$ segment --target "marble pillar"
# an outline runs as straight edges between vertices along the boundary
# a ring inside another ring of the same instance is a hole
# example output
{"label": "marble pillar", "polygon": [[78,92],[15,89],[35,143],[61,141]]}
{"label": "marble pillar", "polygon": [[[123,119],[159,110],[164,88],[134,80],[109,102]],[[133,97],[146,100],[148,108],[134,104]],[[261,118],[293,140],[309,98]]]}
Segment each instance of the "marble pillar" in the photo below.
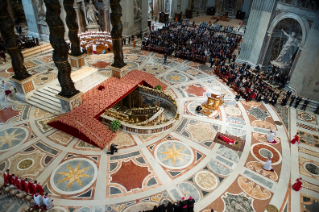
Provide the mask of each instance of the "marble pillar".
{"label": "marble pillar", "polygon": [[262,1],[264,0],[254,0],[253,3],[251,12],[248,21],[244,40],[241,46],[241,53],[238,58],[236,62],[248,62],[253,65],[257,65],[263,52],[264,43],[267,38],[267,30],[270,24],[275,5],[276,5],[276,0]]}
{"label": "marble pillar", "polygon": [[23,7],[27,23],[28,27],[28,36],[40,37],[40,33],[39,31],[37,22],[38,22],[36,15],[37,14],[36,10],[37,10],[35,3],[35,1],[26,0],[22,0]]}
{"label": "marble pillar", "polygon": [[296,90],[297,94],[302,96],[305,98],[309,98],[316,101],[319,101],[319,81],[318,77],[319,63],[319,44],[318,40],[319,34],[319,15],[318,15],[307,36],[307,40],[303,46],[301,46],[297,54],[293,65],[290,73],[291,77],[289,86]]}

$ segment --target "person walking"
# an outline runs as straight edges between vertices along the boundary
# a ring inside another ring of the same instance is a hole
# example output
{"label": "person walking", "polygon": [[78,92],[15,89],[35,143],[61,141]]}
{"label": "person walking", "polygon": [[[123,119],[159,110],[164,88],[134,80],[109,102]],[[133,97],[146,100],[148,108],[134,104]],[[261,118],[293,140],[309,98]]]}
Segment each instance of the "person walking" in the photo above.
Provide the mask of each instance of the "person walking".
{"label": "person walking", "polygon": [[165,52],[164,57],[164,64],[168,63],[167,62],[167,54]]}

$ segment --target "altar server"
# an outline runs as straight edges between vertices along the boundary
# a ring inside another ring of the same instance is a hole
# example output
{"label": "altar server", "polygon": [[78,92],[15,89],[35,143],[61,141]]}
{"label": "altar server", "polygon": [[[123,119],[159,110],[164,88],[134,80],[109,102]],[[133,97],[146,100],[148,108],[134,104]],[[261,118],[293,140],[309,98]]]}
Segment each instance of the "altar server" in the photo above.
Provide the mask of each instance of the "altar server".
{"label": "altar server", "polygon": [[274,138],[274,133],[271,129],[270,131],[270,134],[268,135],[267,140],[269,143],[276,143],[275,139]]}
{"label": "altar server", "polygon": [[48,193],[44,193],[46,194],[43,196],[43,202],[45,206],[45,210],[48,210],[52,208],[53,206],[53,200],[50,198]]}
{"label": "altar server", "polygon": [[267,161],[265,163],[263,167],[264,170],[265,168],[265,170],[274,172],[274,170],[271,165],[271,158],[269,157]]}
{"label": "altar server", "polygon": [[42,195],[40,195],[39,191],[35,191],[37,192],[33,195],[34,203],[35,201],[34,208],[36,208],[36,209],[41,207],[43,204],[43,199]]}

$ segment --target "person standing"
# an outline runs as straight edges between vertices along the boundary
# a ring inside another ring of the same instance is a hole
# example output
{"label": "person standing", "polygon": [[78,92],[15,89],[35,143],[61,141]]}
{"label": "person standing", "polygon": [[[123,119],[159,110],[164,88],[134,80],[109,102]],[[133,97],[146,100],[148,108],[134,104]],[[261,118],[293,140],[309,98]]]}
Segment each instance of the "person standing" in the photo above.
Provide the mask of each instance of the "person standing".
{"label": "person standing", "polygon": [[309,97],[308,99],[304,101],[302,108],[303,111],[304,109],[304,112],[306,108],[309,103]]}
{"label": "person standing", "polygon": [[4,185],[11,184],[11,176],[9,172],[9,169],[8,169],[4,172],[3,176],[4,180]]}
{"label": "person standing", "polygon": [[294,94],[291,96],[291,98],[290,102],[289,107],[291,107],[295,99],[296,98]]}
{"label": "person standing", "polygon": [[35,191],[37,192],[33,195],[34,203],[35,201],[34,208],[36,209],[40,208],[43,204],[43,198],[40,194],[39,191]]}
{"label": "person standing", "polygon": [[268,143],[277,143],[274,138],[274,133],[271,129],[270,132],[267,138]]}
{"label": "person standing", "polygon": [[274,170],[271,165],[271,159],[269,156],[263,167],[263,169],[267,171],[271,171],[274,172]]}
{"label": "person standing", "polygon": [[292,187],[295,191],[300,191],[302,187],[302,178],[297,178],[296,183],[293,184]]}
{"label": "person standing", "polygon": [[187,206],[188,204],[187,199],[186,201],[185,197],[182,197],[182,203],[181,201],[182,208],[182,212],[188,212]]}
{"label": "person standing", "polygon": [[299,104],[302,100],[302,97],[300,96],[298,96],[296,100],[295,106],[293,107],[297,108]]}
{"label": "person standing", "polygon": [[48,193],[44,193],[46,194],[43,196],[43,202],[45,206],[45,210],[48,210],[52,208],[53,206],[53,199],[52,201]]}
{"label": "person standing", "polygon": [[32,185],[32,195],[36,194],[37,190],[39,193],[39,194],[43,195],[43,190],[42,186],[38,183],[37,184],[37,180],[36,179]]}
{"label": "person standing", "polygon": [[167,54],[165,52],[164,57],[164,64],[166,64],[167,60]]}
{"label": "person standing", "polygon": [[2,52],[2,56],[4,60],[5,63],[6,61],[6,55],[4,49]]}
{"label": "person standing", "polygon": [[181,212],[181,205],[180,201],[179,201],[175,203],[174,206],[174,212]]}
{"label": "person standing", "polygon": [[125,47],[126,43],[126,39],[127,38],[123,37],[123,44]]}
{"label": "person standing", "polygon": [[301,143],[299,141],[299,133],[297,133],[291,141],[292,144],[295,144],[297,141],[297,144]]}
{"label": "person standing", "polygon": [[169,201],[166,207],[166,212],[173,212],[174,207],[173,206],[171,202]]}
{"label": "person standing", "polygon": [[188,207],[187,205],[188,209],[188,212],[194,212],[194,207],[195,201],[192,197],[191,195],[188,201]]}
{"label": "person standing", "polygon": [[131,38],[130,36],[128,39],[128,44],[130,44]]}

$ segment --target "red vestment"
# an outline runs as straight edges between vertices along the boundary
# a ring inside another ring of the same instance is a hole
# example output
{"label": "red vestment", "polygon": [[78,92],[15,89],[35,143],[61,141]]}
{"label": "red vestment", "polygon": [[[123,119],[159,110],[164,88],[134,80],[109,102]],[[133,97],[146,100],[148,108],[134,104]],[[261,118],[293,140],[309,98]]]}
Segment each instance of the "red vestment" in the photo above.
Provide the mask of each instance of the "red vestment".
{"label": "red vestment", "polygon": [[233,139],[231,139],[225,136],[221,136],[220,138],[225,142],[228,144],[234,144],[235,142],[235,140]]}
{"label": "red vestment", "polygon": [[16,186],[16,183],[17,177],[11,177],[11,184]]}
{"label": "red vestment", "polygon": [[298,144],[299,142],[299,136],[297,135],[295,135],[294,139],[291,140],[291,143],[294,144],[297,142]]}
{"label": "red vestment", "polygon": [[18,190],[24,191],[25,190],[24,187],[24,181],[22,179],[18,179],[17,181],[17,185],[16,185]]}
{"label": "red vestment", "polygon": [[32,195],[36,194],[37,191],[39,191],[40,195],[43,195],[43,189],[41,185],[37,184],[32,184]]}
{"label": "red vestment", "polygon": [[7,184],[11,184],[11,175],[10,174],[5,172],[3,175],[4,179],[4,184],[6,185]]}
{"label": "red vestment", "polygon": [[27,193],[32,193],[30,187],[31,189],[31,183],[28,181],[23,181],[24,186],[24,190],[23,191]]}
{"label": "red vestment", "polygon": [[296,191],[300,191],[300,190],[302,187],[302,181],[298,179],[297,178],[297,182],[293,184],[292,188]]}

